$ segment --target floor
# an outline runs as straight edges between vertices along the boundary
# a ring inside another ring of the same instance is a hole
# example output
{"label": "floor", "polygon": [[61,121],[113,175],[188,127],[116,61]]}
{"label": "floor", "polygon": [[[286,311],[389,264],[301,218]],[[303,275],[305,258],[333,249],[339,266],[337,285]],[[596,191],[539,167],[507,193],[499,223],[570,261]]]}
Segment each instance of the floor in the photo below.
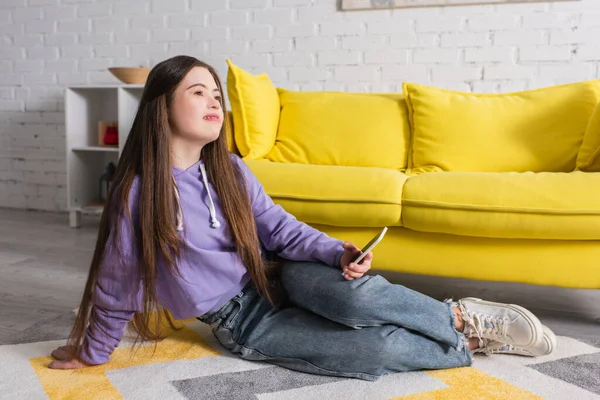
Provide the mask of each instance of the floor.
{"label": "floor", "polygon": [[[85,282],[95,243],[99,219],[97,216],[84,216],[81,229],[73,229],[68,227],[68,214],[36,212],[5,209],[0,210],[0,340],[32,325],[40,319],[57,317],[77,307]],[[439,299],[450,297],[477,296],[497,301],[512,302],[526,306],[537,314],[543,322],[560,335],[566,335],[585,340],[600,340],[600,290],[574,290],[516,284],[496,283],[418,276],[380,272],[394,283],[400,283]]]}

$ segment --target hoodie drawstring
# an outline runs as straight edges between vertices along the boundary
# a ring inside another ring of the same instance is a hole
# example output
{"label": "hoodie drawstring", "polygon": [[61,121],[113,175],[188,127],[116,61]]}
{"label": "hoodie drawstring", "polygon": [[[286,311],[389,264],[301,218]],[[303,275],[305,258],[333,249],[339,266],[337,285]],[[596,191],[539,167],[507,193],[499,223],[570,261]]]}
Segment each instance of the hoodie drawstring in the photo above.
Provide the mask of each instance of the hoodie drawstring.
{"label": "hoodie drawstring", "polygon": [[[216,212],[213,200],[211,195],[210,190],[208,183],[206,170],[204,165],[200,163],[200,168],[202,176],[203,181],[208,194],[209,202],[209,210],[211,221],[211,227],[215,229],[219,228],[221,225],[216,216]],[[177,202],[177,217],[176,221],[177,225],[176,227],[177,231],[183,231],[183,216],[181,204],[180,197],[175,178],[173,176],[173,182],[175,189],[175,194]]]}
{"label": "hoodie drawstring", "polygon": [[176,225],[177,223],[176,230],[179,231],[183,231],[183,217],[180,199],[179,192],[177,186],[177,184],[174,177],[173,178],[173,182],[175,190],[175,195],[177,202],[177,210]]}
{"label": "hoodie drawstring", "polygon": [[206,170],[204,164],[200,164],[200,168],[202,175],[203,181],[207,191],[209,200],[209,211],[211,219],[211,227],[215,229],[220,227],[221,225],[216,216],[216,212],[213,201],[210,191],[207,176]]}

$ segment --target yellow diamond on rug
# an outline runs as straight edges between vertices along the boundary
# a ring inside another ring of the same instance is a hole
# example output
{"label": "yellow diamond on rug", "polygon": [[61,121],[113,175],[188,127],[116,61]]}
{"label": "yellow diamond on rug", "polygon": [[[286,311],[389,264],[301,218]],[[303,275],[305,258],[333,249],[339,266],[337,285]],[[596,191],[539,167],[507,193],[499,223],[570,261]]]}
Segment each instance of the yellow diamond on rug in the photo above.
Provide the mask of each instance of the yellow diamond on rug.
{"label": "yellow diamond on rug", "polygon": [[509,399],[534,400],[539,400],[543,398],[533,394],[523,389],[491,376],[472,367],[465,367],[447,370],[431,371],[425,372],[429,375],[442,381],[451,387],[432,391],[419,393],[414,395],[399,397],[390,400],[435,400],[439,399],[452,400],[504,400]]}
{"label": "yellow diamond on rug", "polygon": [[122,398],[119,392],[110,382],[106,375],[106,371],[142,366],[157,363],[165,363],[180,360],[187,360],[221,355],[221,354],[209,345],[193,330],[187,327],[181,329],[172,334],[154,347],[153,345],[136,348],[134,353],[130,348],[116,349],[112,355],[109,363],[78,370],[67,371],[50,369],[47,365],[54,359],[50,356],[29,359],[31,364],[36,372],[45,391],[51,400],[66,399],[78,399],[82,400],[95,399],[101,400]]}

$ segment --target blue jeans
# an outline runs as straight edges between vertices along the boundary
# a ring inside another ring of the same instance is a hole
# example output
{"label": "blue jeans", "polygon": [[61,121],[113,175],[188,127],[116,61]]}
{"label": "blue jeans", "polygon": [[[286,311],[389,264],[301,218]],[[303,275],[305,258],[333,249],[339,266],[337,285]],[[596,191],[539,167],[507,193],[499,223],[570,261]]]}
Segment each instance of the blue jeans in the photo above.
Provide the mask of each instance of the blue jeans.
{"label": "blue jeans", "polygon": [[344,279],[340,270],[316,263],[287,261],[283,265],[281,283],[291,305],[281,308],[275,308],[259,295],[251,281],[237,296],[217,310],[210,312],[197,319],[210,325],[215,336],[224,347],[246,360],[263,361],[302,372],[375,381],[385,374],[402,371],[451,368],[472,365],[472,354],[467,345],[464,335],[456,331],[452,303],[439,301],[400,285],[391,283],[381,276],[366,276],[350,281]]}

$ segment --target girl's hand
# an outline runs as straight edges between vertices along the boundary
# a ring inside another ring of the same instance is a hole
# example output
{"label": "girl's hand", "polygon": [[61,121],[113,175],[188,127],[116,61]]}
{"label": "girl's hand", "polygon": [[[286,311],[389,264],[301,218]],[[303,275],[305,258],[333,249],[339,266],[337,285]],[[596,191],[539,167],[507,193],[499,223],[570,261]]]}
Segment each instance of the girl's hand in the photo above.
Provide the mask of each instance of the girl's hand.
{"label": "girl's hand", "polygon": [[74,346],[61,346],[52,352],[51,356],[57,359],[57,361],[52,361],[48,366],[49,368],[54,369],[78,369],[88,367],[89,365],[80,360],[75,354],[75,350],[76,350]]}
{"label": "girl's hand", "polygon": [[361,261],[360,264],[351,263],[351,260],[357,255],[361,254],[361,250],[352,243],[350,242],[344,242],[343,247],[344,251],[340,260],[341,267],[344,271],[343,275],[347,280],[351,280],[361,278],[371,267],[371,262],[373,258],[373,253],[369,252]]}

